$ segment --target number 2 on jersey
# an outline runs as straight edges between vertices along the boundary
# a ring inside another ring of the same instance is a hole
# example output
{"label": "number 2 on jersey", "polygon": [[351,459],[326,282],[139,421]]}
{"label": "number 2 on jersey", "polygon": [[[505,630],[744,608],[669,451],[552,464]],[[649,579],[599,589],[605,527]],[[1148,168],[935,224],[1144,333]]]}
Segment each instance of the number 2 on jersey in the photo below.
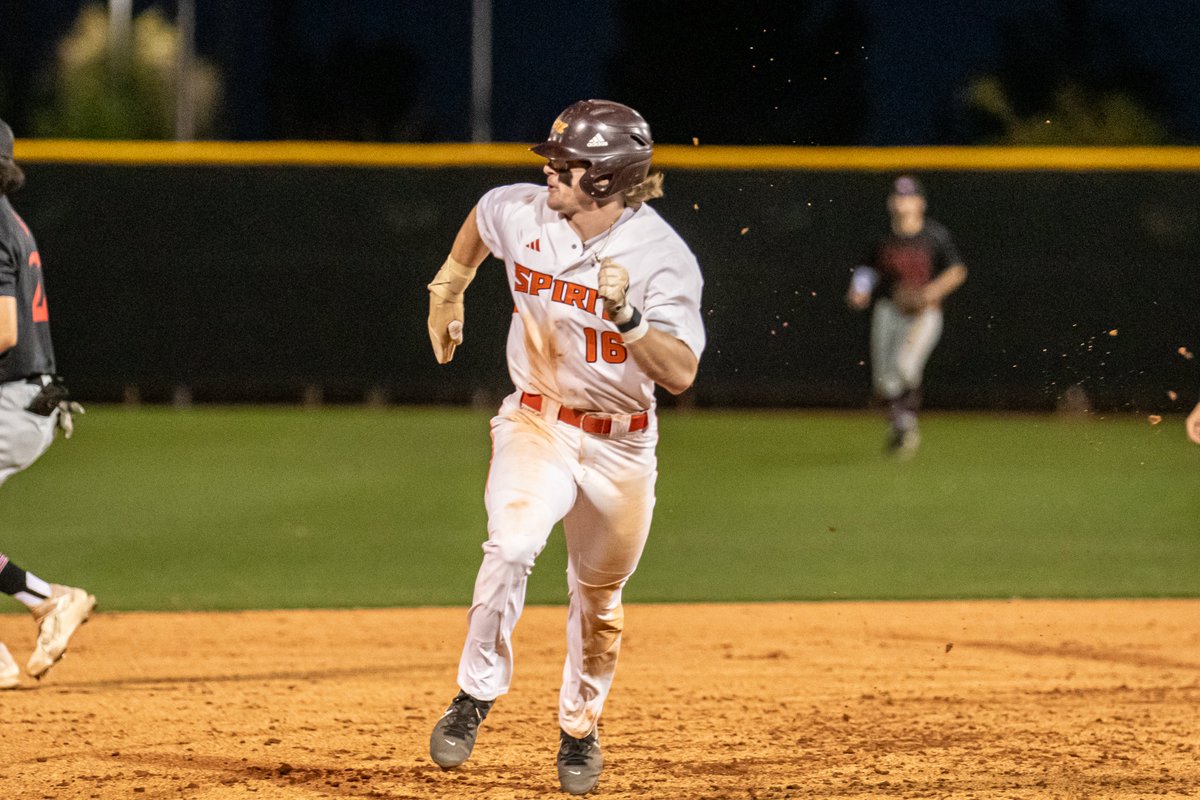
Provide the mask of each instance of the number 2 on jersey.
{"label": "number 2 on jersey", "polygon": [[36,323],[49,321],[48,305],[41,278],[41,259],[38,251],[33,251],[29,258],[29,265],[38,271],[37,276],[37,283],[32,301],[32,321]]}
{"label": "number 2 on jersey", "polygon": [[624,363],[627,359],[627,351],[619,333],[612,331],[602,331],[592,328],[585,328],[585,354],[587,363],[594,363],[601,357],[605,363],[616,364]]}

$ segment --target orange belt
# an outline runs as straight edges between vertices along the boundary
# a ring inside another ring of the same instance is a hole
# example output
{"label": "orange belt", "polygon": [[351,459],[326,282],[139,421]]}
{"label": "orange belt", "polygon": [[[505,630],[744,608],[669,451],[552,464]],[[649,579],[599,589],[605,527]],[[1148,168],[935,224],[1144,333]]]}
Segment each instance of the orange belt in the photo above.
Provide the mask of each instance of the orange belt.
{"label": "orange belt", "polygon": [[[595,412],[584,412],[561,406],[558,412],[557,419],[591,434],[605,436],[611,434],[613,421],[610,416]],[[649,415],[646,411],[630,415],[629,433],[636,432],[647,428],[649,423]],[[532,410],[541,412],[544,400],[541,395],[522,392],[521,403]]]}

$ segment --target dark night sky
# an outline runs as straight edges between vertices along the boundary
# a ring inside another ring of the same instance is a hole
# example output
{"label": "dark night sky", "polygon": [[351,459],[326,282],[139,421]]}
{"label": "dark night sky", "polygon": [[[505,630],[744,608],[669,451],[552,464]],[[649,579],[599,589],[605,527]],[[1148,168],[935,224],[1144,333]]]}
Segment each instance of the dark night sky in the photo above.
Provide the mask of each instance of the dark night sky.
{"label": "dark night sky", "polygon": [[[898,2],[894,0],[864,0],[863,5],[876,23],[877,34],[870,54],[873,107],[868,144],[920,144],[932,135],[931,99],[944,98],[960,87],[965,76],[986,67],[996,56],[998,23],[1026,11],[1052,8],[1055,3],[1044,0],[924,0],[920,2]],[[1126,32],[1137,56],[1164,75],[1172,99],[1177,105],[1176,117],[1191,141],[1200,141],[1200,8],[1194,0],[1149,0],[1135,4],[1126,0],[1093,0],[1092,5],[1098,15]]]}
{"label": "dark night sky", "polygon": [[[467,137],[469,97],[469,0],[342,0],[197,0],[199,45],[202,53],[219,62],[228,78],[225,134],[235,138],[272,138],[296,120],[336,138],[372,138],[371,128],[340,129],[335,120],[350,114],[336,104],[408,106],[402,117],[387,120],[388,132],[373,138],[452,140]],[[920,144],[937,140],[939,116],[972,75],[986,70],[998,56],[1000,23],[1031,10],[1052,10],[1059,0],[859,0],[871,28],[865,46],[854,57],[863,59],[869,109],[859,144]],[[576,98],[607,94],[609,67],[619,52],[620,4],[606,0],[549,3],[532,0],[494,0],[494,139],[523,141],[538,138],[559,109]],[[1091,0],[1092,13],[1124,32],[1137,59],[1161,76],[1173,130],[1185,141],[1200,142],[1200,32],[1195,0]],[[7,101],[0,95],[0,114],[19,119],[30,102],[38,66],[44,66],[82,0],[47,3],[0,0],[0,71],[9,81]],[[717,41],[667,41],[660,46],[679,52],[679,75],[645,74],[644,81],[672,82],[672,92],[704,92],[705,86],[687,84],[688,63],[718,61],[737,71],[771,54],[723,45]],[[365,53],[366,67],[396,75],[381,91],[338,84],[338,72],[327,65],[338,50]],[[694,3],[644,1],[624,6],[638,14],[696,14]],[[781,3],[761,4],[740,2],[738,20],[749,27],[758,23],[756,8],[779,9]],[[837,0],[814,0],[794,6],[817,18]],[[155,4],[172,14],[173,1],[135,0],[138,10]],[[766,91],[747,70],[746,91]],[[324,88],[298,89],[303,75]],[[309,123],[322,115],[336,123]],[[642,108],[653,124],[653,108]]]}

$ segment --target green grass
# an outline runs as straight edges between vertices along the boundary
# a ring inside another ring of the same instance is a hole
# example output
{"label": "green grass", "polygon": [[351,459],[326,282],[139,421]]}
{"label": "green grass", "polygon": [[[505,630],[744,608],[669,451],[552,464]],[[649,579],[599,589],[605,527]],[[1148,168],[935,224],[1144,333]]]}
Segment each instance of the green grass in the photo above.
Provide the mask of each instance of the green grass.
{"label": "green grass", "polygon": [[[1136,417],[1067,421],[1041,416],[926,415],[922,452],[905,465],[880,457],[883,422],[868,413],[698,412],[662,415],[657,515],[642,563],[626,592],[631,601],[780,600],[786,599],[1167,596],[1200,596],[1200,448],[1186,442],[1178,417],[1154,426]],[[45,579],[86,585],[110,609],[206,609],[467,604],[485,530],[482,490],[489,456],[488,414],[458,409],[257,408],[141,409],[97,407],[79,421],[75,439],[57,442],[38,463],[0,489],[5,511],[0,549]],[[531,578],[530,603],[561,602],[564,596],[562,536],[556,531]]]}

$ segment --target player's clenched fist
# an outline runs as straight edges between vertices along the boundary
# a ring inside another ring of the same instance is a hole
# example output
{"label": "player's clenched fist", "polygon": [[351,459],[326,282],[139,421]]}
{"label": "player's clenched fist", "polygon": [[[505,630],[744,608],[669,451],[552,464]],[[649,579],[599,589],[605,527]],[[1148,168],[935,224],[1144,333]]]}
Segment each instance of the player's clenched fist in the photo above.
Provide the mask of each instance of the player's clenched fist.
{"label": "player's clenched fist", "polygon": [[439,297],[431,289],[429,315],[427,325],[436,360],[441,364],[448,363],[453,357],[456,347],[462,343],[463,337],[464,302],[451,302]]}
{"label": "player's clenched fist", "polygon": [[427,288],[430,293],[427,325],[431,342],[437,361],[442,364],[448,363],[453,357],[456,347],[463,343],[464,293],[475,274],[475,269],[448,258]]}
{"label": "player's clenched fist", "polygon": [[598,280],[598,292],[603,300],[605,310],[611,320],[619,326],[629,321],[633,314],[634,309],[627,301],[627,294],[629,286],[629,279],[627,270],[610,258],[605,258],[601,264]]}

